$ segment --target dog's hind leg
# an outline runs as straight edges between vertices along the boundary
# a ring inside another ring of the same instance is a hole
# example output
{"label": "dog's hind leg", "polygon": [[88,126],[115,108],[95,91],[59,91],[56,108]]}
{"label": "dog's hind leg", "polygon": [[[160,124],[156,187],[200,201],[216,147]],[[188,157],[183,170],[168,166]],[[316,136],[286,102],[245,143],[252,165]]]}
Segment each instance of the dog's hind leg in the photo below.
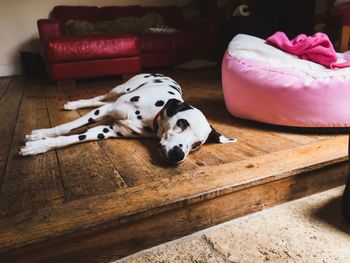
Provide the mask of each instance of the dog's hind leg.
{"label": "dog's hind leg", "polygon": [[133,91],[146,84],[149,79],[150,75],[148,74],[139,74],[130,79],[126,82],[117,86],[111,90],[107,93],[90,99],[85,99],[74,101],[70,101],[66,103],[63,107],[65,110],[73,110],[82,108],[93,107],[97,107],[106,104],[104,101],[109,99],[116,98],[124,94],[129,93]]}
{"label": "dog's hind leg", "polygon": [[30,155],[34,155],[46,152],[53,149],[60,148],[70,145],[78,143],[87,141],[100,140],[118,136],[110,126],[102,125],[101,126],[97,126],[89,129],[85,132],[81,134],[78,134],[66,136],[60,136],[53,138],[48,138],[32,141],[27,141],[25,145],[21,148],[19,154],[25,156]]}
{"label": "dog's hind leg", "polygon": [[54,137],[66,134],[77,128],[96,121],[100,120],[105,117],[111,114],[112,110],[112,103],[108,104],[100,107],[75,120],[52,128],[33,130],[30,134],[25,137],[28,141],[38,140],[49,137]]}
{"label": "dog's hind leg", "polygon": [[62,107],[66,110],[73,110],[82,108],[97,107],[102,106],[108,104],[108,102],[104,102],[102,101],[110,97],[106,96],[110,93],[107,93],[107,94],[99,96],[89,99],[85,99],[74,101],[69,101]]}

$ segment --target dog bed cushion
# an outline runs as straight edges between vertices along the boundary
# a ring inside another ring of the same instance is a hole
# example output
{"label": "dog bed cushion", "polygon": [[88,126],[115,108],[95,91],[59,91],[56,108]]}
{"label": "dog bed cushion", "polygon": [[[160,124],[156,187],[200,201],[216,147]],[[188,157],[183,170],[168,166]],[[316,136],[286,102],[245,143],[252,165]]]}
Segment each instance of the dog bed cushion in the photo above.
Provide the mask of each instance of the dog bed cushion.
{"label": "dog bed cushion", "polygon": [[228,111],[236,117],[279,125],[307,127],[350,127],[350,68],[332,70],[313,62],[300,59],[296,56],[287,53],[265,43],[265,40],[247,35],[239,34],[230,42],[222,63],[222,81],[225,103]]}

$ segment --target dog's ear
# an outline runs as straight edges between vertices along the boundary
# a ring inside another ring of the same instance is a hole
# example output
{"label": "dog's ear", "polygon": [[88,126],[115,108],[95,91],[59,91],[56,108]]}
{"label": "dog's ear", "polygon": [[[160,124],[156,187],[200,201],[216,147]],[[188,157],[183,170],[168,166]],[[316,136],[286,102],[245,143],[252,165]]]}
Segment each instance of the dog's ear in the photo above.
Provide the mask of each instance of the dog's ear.
{"label": "dog's ear", "polygon": [[211,132],[210,132],[208,137],[206,141],[206,143],[232,143],[237,141],[237,139],[231,138],[226,137],[217,132],[210,124],[211,130]]}
{"label": "dog's ear", "polygon": [[179,100],[175,99],[171,99],[169,100],[168,100],[164,107],[164,109],[166,113],[169,118],[172,117],[179,112],[191,109],[193,109],[189,104]]}

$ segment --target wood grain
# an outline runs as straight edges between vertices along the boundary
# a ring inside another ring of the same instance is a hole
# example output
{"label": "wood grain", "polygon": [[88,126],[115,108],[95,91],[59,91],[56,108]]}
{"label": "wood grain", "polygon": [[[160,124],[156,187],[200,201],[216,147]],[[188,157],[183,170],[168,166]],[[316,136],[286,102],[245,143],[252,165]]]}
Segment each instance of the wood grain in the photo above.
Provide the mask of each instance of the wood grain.
{"label": "wood grain", "polygon": [[[102,150],[97,142],[88,142],[57,150],[57,153],[63,180],[66,201],[70,201],[86,197],[112,192],[127,186],[117,170],[112,164]],[[81,117],[76,111],[62,111],[62,106],[68,99],[60,87],[56,87],[51,85],[46,88],[48,110],[52,127]]]}
{"label": "wood grain", "polygon": [[[55,205],[63,203],[63,191],[60,172],[55,152],[50,152],[44,155],[40,155],[33,157],[22,157],[18,156],[19,149],[23,144],[24,137],[33,129],[41,128],[42,125],[49,126],[49,122],[45,100],[41,83],[37,83],[34,81],[27,81],[25,86],[23,98],[19,111],[15,131],[8,162],[0,191],[0,201],[2,216],[6,215],[10,217],[24,210],[30,211],[32,213],[37,209],[50,205]],[[23,87],[23,82],[19,82],[18,85]]]}
{"label": "wood grain", "polygon": [[2,97],[10,86],[10,85],[13,80],[13,79],[9,77],[4,77],[6,78],[0,78],[0,100]]}
{"label": "wood grain", "polygon": [[[8,79],[1,81],[1,85],[3,93],[0,97],[0,121],[3,125],[0,125],[0,180],[0,187],[1,187],[4,176],[3,174],[5,170],[13,138],[14,131],[15,129],[17,116],[21,101],[23,93],[23,86],[22,82],[18,79],[10,85]],[[6,83],[7,84],[11,87],[7,87]]]}
{"label": "wood grain", "polygon": [[71,202],[60,206],[40,209],[34,214],[22,213],[11,219],[23,231],[19,232],[14,229],[9,229],[0,236],[0,251],[37,242],[44,239],[52,239],[59,236],[71,234],[79,229],[80,233],[91,231],[97,227],[100,229],[111,225],[116,226],[124,223],[142,219],[158,213],[185,206],[251,187],[314,170],[347,160],[347,137],[343,136],[328,140],[301,146],[295,149],[268,154],[229,164],[203,168],[196,171],[165,179],[149,184],[127,189],[97,197],[85,198],[75,202]]}
{"label": "wood grain", "polygon": [[129,255],[138,251],[194,232],[240,216],[267,208],[288,201],[329,189],[344,184],[347,176],[348,163],[344,162],[321,170],[303,173],[290,177],[285,177],[266,184],[260,184],[211,199],[191,204],[158,214],[153,215],[144,219],[101,230],[89,234],[74,237],[70,240],[65,240],[54,244],[39,252],[35,251],[12,257],[7,257],[8,262],[20,262],[24,260],[28,262],[37,262],[40,258],[40,262],[74,262],[78,259],[83,262],[109,262]]}

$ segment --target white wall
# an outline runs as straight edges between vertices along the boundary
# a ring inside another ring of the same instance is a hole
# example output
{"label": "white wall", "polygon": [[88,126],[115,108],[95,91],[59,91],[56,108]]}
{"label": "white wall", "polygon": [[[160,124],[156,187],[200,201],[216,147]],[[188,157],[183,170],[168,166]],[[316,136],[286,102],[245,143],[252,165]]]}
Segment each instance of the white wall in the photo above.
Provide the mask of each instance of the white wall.
{"label": "white wall", "polygon": [[54,6],[59,5],[93,5],[97,6],[118,5],[173,5],[182,6],[189,2],[189,0],[0,0],[0,76],[4,76],[20,74],[19,51],[31,51],[38,52],[39,48],[39,43],[36,22],[38,18],[47,18]]}

